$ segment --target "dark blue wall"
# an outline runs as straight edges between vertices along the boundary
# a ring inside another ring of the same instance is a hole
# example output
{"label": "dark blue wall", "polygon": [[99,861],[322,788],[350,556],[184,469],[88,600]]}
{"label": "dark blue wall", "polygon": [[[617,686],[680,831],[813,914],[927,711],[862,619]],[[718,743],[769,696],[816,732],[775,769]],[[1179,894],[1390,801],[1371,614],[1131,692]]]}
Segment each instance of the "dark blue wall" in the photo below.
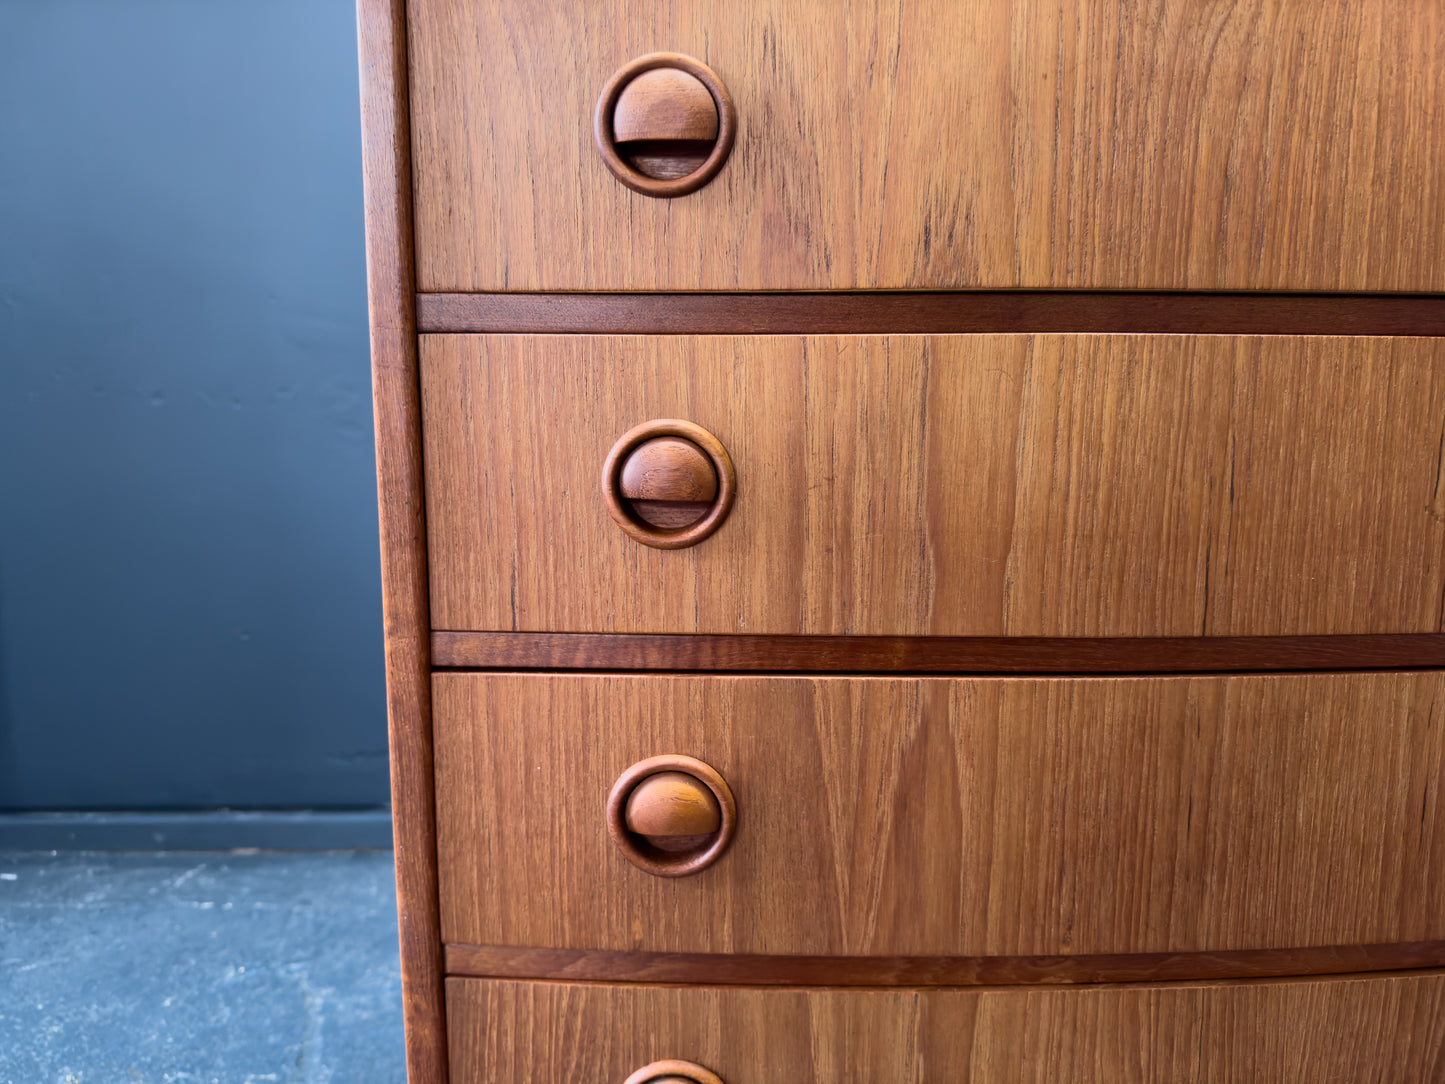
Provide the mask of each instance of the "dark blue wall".
{"label": "dark blue wall", "polygon": [[346,0],[0,0],[0,810],[370,806],[387,801],[384,705],[365,295],[354,6]]}

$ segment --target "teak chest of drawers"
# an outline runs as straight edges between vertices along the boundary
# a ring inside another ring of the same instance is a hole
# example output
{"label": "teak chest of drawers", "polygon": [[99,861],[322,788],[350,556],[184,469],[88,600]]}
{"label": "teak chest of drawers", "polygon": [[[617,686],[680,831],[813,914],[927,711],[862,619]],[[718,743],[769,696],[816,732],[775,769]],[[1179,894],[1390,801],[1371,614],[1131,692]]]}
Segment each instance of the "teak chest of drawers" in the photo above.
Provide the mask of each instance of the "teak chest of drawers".
{"label": "teak chest of drawers", "polygon": [[1308,3],[1087,0],[950,2],[359,0],[368,250],[396,841],[409,1068],[413,1084],[1227,1080],[1445,1080],[1445,126],[1445,7],[1425,0]]}

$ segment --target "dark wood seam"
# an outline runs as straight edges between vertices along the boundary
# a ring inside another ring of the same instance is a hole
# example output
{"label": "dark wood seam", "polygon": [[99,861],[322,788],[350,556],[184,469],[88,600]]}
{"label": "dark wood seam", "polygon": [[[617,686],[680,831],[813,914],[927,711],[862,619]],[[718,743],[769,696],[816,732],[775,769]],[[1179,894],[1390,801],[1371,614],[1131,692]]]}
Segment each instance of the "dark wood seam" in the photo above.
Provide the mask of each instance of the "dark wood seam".
{"label": "dark wood seam", "polygon": [[663,953],[446,945],[447,976],[589,982],[704,985],[876,987],[939,987],[1096,984],[1306,977],[1412,970],[1445,966],[1445,940],[1408,943],[1206,952],[1111,954],[1068,956],[889,957]]}
{"label": "dark wood seam", "polygon": [[995,673],[1235,673],[1445,668],[1445,634],[1210,638],[1071,638],[815,637],[713,635],[466,632],[436,630],[432,632],[432,665],[439,669],[582,669],[593,670],[978,674]]}
{"label": "dark wood seam", "polygon": [[1139,333],[1159,334],[1445,336],[1445,295],[1078,291],[1014,291],[615,294],[611,293],[418,293],[416,300],[420,331],[425,333],[756,334]]}

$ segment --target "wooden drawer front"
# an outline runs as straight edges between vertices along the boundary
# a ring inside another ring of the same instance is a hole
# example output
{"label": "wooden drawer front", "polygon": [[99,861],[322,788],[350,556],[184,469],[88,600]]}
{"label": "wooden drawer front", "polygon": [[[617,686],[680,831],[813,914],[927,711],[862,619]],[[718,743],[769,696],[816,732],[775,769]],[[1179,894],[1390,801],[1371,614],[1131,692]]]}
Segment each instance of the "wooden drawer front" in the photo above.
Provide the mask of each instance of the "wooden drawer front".
{"label": "wooden drawer front", "polygon": [[[1445,339],[1135,336],[643,337],[423,335],[421,349],[432,621],[439,630],[916,635],[1159,636],[1438,632],[1445,581],[1445,487],[1440,470],[1445,408]],[[694,548],[664,552],[637,544],[610,520],[598,480],[609,448],[627,429],[652,418],[687,418],[717,435],[737,466],[738,500],[717,534]]]}
{"label": "wooden drawer front", "polygon": [[[442,936],[449,943],[667,952],[952,956],[1153,953],[1445,940],[1445,812],[1438,785],[1445,768],[1445,673],[1408,673],[1177,678],[992,679],[440,674],[433,678]],[[655,878],[626,863],[608,837],[602,812],[612,783],[634,762],[669,752],[696,757],[719,771],[737,796],[738,835],[717,864],[689,878]]]}
{"label": "wooden drawer front", "polygon": [[774,990],[591,985],[450,979],[446,985],[452,1084],[508,1084],[568,1080],[620,1084],[637,1068],[663,1058],[683,1058],[716,1072],[726,1084],[842,1084],[860,1081],[899,1084],[994,1082],[1258,1081],[1262,1084],[1375,1081],[1415,1084],[1445,1080],[1445,975],[1430,973],[1376,978],[1233,984],[1026,989],[849,991],[796,989]]}
{"label": "wooden drawer front", "polygon": [[[1215,6],[1191,0],[938,0],[824,4],[811,0],[643,0],[591,5],[530,0],[408,0],[418,288],[423,290],[625,290],[1033,287],[1442,291],[1445,270],[1445,19],[1434,0],[1322,0],[1282,5],[1253,0]],[[736,103],[740,127],[731,158],[707,188],[674,201],[638,195],[612,179],[593,145],[593,108],[608,77],[631,58],[660,49],[692,54],[717,70]]]}

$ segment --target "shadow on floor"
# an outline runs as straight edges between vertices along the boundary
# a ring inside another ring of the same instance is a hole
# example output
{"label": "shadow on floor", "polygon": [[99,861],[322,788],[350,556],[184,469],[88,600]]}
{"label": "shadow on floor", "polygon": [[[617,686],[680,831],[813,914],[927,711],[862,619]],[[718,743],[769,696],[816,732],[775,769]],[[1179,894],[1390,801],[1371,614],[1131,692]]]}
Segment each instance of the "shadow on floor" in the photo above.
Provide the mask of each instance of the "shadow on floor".
{"label": "shadow on floor", "polygon": [[389,851],[324,853],[0,854],[0,1084],[403,1084],[405,1077],[392,856]]}

